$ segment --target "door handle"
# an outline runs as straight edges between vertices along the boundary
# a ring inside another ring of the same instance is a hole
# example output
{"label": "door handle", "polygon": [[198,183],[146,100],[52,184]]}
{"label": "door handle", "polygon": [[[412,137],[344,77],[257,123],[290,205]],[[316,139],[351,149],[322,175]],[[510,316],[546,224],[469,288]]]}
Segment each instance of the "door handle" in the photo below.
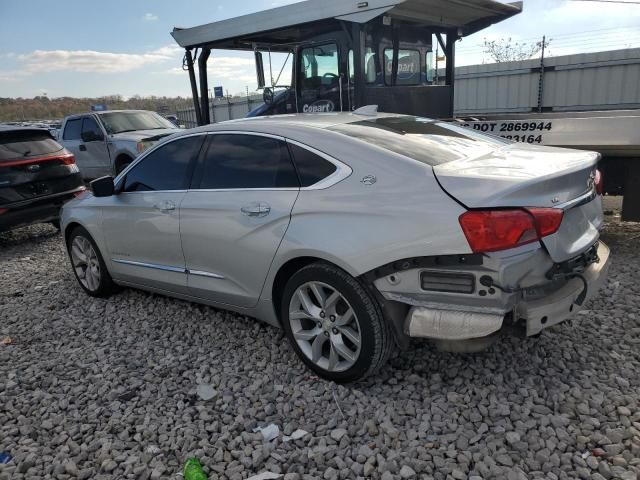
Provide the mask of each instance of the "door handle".
{"label": "door handle", "polygon": [[87,151],[87,149],[85,145],[83,144],[82,143],[79,147],[79,150],[82,151]]}
{"label": "door handle", "polygon": [[271,206],[264,202],[253,202],[248,205],[241,208],[241,212],[246,216],[253,217],[257,217],[259,218],[268,216],[271,210]]}
{"label": "door handle", "polygon": [[154,206],[155,209],[160,210],[160,212],[165,213],[169,213],[175,210],[176,209],[176,205],[174,202],[170,201],[162,201]]}

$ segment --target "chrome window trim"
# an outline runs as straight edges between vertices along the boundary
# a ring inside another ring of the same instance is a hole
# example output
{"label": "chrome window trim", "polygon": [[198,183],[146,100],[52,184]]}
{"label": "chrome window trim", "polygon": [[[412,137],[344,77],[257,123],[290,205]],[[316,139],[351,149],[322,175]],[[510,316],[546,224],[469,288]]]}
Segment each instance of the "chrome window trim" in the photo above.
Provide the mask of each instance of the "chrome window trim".
{"label": "chrome window trim", "polygon": [[[116,185],[127,175],[129,171],[158,149],[169,144],[182,139],[198,136],[221,135],[221,134],[232,135],[244,135],[266,137],[292,144],[309,151],[333,164],[337,168],[334,173],[313,185],[307,187],[265,188],[210,189],[165,190],[156,190],[145,192],[121,192],[120,194],[170,193],[204,192],[215,193],[213,192],[264,191],[306,191],[323,190],[331,187],[339,183],[352,175],[353,171],[351,167],[331,156],[315,148],[295,140],[278,135],[260,132],[236,130],[215,130],[217,131],[199,132],[182,135],[167,141],[161,141],[150,149],[146,151],[138,157],[122,172],[118,175],[114,181]],[[295,159],[291,159],[295,164]]]}
{"label": "chrome window trim", "polygon": [[327,177],[312,185],[307,187],[301,187],[300,191],[308,191],[321,190],[329,188],[344,180],[352,175],[353,171],[351,167],[329,155],[315,148],[295,140],[290,139],[286,139],[286,142],[295,145],[308,151],[326,160],[331,163],[336,167],[336,171]]}
{"label": "chrome window trim", "polygon": [[183,194],[188,192],[188,190],[150,190],[148,191],[139,191],[125,192],[121,192],[117,195],[146,194],[169,193],[183,193]]}
{"label": "chrome window trim", "polygon": [[[292,192],[296,192],[300,191],[300,188],[295,188],[289,187],[287,188],[248,188],[226,189],[192,189],[187,192],[190,193],[195,193],[199,192],[208,193],[213,193],[238,192],[267,192],[271,191],[276,192],[282,192],[287,191]],[[140,193],[145,193],[144,191]]]}
{"label": "chrome window trim", "polygon": [[140,262],[118,259],[112,259],[113,262],[120,264],[131,266],[135,266],[145,268],[153,269],[175,273],[181,273],[185,274],[188,272],[183,268],[175,267],[148,263]]}

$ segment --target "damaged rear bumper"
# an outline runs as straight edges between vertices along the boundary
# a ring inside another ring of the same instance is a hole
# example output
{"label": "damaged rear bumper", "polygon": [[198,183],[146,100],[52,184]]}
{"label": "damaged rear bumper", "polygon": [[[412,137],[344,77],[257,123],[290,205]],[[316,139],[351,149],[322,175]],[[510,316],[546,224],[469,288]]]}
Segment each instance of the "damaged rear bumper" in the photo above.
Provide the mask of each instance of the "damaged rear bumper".
{"label": "damaged rear bumper", "polygon": [[610,265],[610,250],[604,243],[600,242],[597,251],[599,262],[591,264],[582,275],[586,283],[586,297],[582,305],[578,305],[576,301],[585,287],[584,282],[579,278],[571,278],[563,288],[545,297],[533,300],[525,299],[519,303],[516,310],[517,318],[526,320],[526,336],[536,335],[546,328],[556,325],[570,318],[580,311],[583,307],[599,290],[607,278]]}
{"label": "damaged rear bumper", "polygon": [[[584,304],[595,295],[607,278],[610,262],[610,249],[601,241],[597,247],[597,262],[590,265],[580,274],[584,281],[577,277],[572,278],[557,290],[541,295],[534,289],[524,289],[512,294],[511,302],[503,308],[476,308],[466,305],[440,305],[436,303],[412,305],[404,321],[404,333],[409,337],[448,341],[462,341],[488,337],[500,331],[506,326],[507,320],[513,324],[524,327],[527,336],[536,335],[544,329],[558,324],[570,318],[579,312]],[[586,283],[586,296],[581,305],[575,304],[584,292]]]}

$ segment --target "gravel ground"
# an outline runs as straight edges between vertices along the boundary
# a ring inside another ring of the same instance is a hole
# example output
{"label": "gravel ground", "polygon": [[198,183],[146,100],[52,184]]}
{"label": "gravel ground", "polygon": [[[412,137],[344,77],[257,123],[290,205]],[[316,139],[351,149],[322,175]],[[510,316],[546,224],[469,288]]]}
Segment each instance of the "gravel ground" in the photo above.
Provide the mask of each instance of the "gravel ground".
{"label": "gravel ground", "polygon": [[[301,365],[278,330],[237,315],[127,289],[107,301],[87,298],[73,279],[58,233],[48,226],[31,227],[0,236],[0,338],[11,336],[12,345],[0,345],[0,451],[14,456],[10,464],[0,466],[0,480],[28,478],[178,478],[181,465],[191,454],[200,458],[210,478],[242,479],[266,471],[282,474],[285,479],[322,478],[531,479],[640,479],[640,249],[640,224],[621,224],[611,217],[604,236],[615,251],[611,275],[603,293],[576,319],[526,341],[506,338],[486,353],[473,355],[443,354],[424,344],[397,356],[378,376],[356,385],[340,386],[316,379]],[[280,436],[269,443],[253,428],[277,424]],[[213,386],[212,398],[206,402],[196,394],[200,384]],[[297,440],[284,438],[299,429],[309,432]]]}

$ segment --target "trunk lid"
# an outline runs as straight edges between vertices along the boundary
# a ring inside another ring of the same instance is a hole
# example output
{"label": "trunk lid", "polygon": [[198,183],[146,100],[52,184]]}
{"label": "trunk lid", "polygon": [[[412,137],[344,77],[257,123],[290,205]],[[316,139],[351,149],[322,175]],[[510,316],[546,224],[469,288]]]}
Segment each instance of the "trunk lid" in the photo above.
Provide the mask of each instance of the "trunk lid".
{"label": "trunk lid", "polygon": [[594,172],[600,157],[599,153],[528,145],[510,144],[473,157],[463,158],[435,166],[434,172],[442,188],[450,195],[469,209],[529,207],[563,208],[565,214],[559,231],[542,240],[554,262],[562,262],[582,254],[598,240],[603,218],[601,199],[595,194]]}

